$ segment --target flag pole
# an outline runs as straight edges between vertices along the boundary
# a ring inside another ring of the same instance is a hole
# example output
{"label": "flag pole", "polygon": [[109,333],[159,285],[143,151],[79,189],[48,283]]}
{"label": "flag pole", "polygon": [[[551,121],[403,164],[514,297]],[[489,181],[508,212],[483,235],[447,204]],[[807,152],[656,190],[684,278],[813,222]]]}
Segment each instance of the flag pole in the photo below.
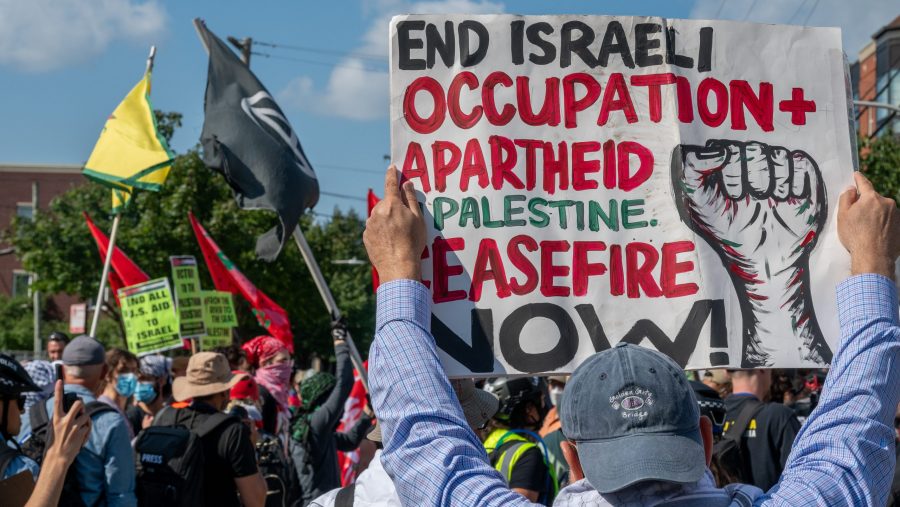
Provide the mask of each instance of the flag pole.
{"label": "flag pole", "polygon": [[[96,338],[96,333],[99,322],[100,313],[103,305],[103,296],[105,291],[115,245],[120,219],[120,214],[116,213],[114,217],[103,268],[97,297],[89,335]],[[151,71],[153,66],[156,50],[156,45],[151,45],[146,64],[145,73]]]}
{"label": "flag pole", "polygon": [[89,336],[96,337],[96,332],[99,321],[100,314],[103,303],[103,297],[107,281],[112,259],[112,255],[115,247],[115,242],[120,221],[120,215],[116,213],[113,222],[101,277],[100,285],[97,297],[95,303],[95,307],[89,334]]}
{"label": "flag pole", "polygon": [[[341,317],[341,313],[307,242],[299,225],[293,230],[293,236],[298,247],[309,269],[318,290],[333,321],[338,321]],[[367,392],[369,391],[367,373],[364,367],[363,362],[355,343],[350,335],[349,331],[346,332],[346,341],[349,347],[351,359],[359,373],[360,379]]]}

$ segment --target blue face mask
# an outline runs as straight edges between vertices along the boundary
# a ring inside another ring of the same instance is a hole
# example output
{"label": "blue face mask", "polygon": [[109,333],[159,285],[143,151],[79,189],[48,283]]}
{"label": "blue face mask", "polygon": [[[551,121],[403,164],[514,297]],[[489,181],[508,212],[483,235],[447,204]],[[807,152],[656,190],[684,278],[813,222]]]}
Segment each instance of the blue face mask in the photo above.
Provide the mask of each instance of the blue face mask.
{"label": "blue face mask", "polygon": [[135,399],[139,402],[145,403],[149,403],[153,401],[156,397],[156,391],[154,383],[150,382],[139,382],[136,388],[135,393]]}
{"label": "blue face mask", "polygon": [[132,373],[126,373],[118,375],[115,389],[118,394],[126,398],[131,396],[134,394],[137,384],[137,376]]}

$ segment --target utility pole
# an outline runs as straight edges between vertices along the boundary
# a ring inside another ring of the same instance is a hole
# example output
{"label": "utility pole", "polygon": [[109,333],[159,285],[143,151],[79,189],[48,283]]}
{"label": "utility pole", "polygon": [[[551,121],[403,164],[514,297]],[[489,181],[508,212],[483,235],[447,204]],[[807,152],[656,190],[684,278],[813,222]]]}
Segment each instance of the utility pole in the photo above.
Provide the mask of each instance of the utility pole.
{"label": "utility pole", "polygon": [[[30,279],[31,284],[33,301],[33,352],[35,360],[39,358],[42,350],[40,324],[40,314],[41,310],[40,305],[40,293],[36,290],[35,285],[37,278],[36,273],[32,273]],[[32,181],[32,221],[36,222],[39,204],[38,181]]]}
{"label": "utility pole", "polygon": [[253,40],[249,36],[240,40],[232,36],[228,36],[227,39],[231,44],[241,52],[241,59],[249,68]]}

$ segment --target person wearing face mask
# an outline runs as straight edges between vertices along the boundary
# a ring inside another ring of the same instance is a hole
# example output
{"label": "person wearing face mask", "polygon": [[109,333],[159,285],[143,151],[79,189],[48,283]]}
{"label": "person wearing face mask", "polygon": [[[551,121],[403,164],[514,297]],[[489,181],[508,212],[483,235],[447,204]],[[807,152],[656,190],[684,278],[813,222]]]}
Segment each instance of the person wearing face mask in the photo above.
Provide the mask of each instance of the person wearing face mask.
{"label": "person wearing face mask", "polygon": [[287,450],[289,425],[291,414],[288,400],[292,367],[292,361],[289,351],[281,341],[271,336],[257,336],[241,346],[247,355],[247,359],[254,369],[254,379],[259,386],[263,425],[263,432],[278,436],[282,443],[283,449]]}
{"label": "person wearing face mask", "polygon": [[[127,420],[125,409],[129,399],[134,395],[138,382],[137,374],[138,368],[138,359],[134,354],[126,350],[118,348],[112,348],[106,352],[105,360],[108,371],[104,380],[105,384],[102,394],[96,399],[115,408],[123,418]],[[127,424],[130,438],[134,437],[133,427]]]}
{"label": "person wearing face mask", "polygon": [[559,486],[553,468],[549,466],[546,447],[540,436],[536,433],[541,427],[548,410],[544,397],[545,388],[543,379],[534,377],[517,378],[497,378],[488,382],[483,389],[497,396],[500,401],[500,408],[483,432],[483,442],[492,466],[502,474],[510,489],[533,502],[551,506]]}
{"label": "person wearing face mask", "polygon": [[145,428],[150,426],[156,414],[170,402],[171,394],[171,378],[170,371],[171,359],[158,354],[141,357],[139,363],[138,382],[134,394],[134,404],[126,409],[126,417],[130,424],[135,435]]}

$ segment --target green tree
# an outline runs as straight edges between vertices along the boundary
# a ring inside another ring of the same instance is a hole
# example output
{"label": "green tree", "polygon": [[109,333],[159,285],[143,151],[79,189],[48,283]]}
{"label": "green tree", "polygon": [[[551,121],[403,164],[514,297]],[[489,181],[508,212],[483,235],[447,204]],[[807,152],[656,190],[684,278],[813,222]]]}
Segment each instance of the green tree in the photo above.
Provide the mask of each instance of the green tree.
{"label": "green tree", "polygon": [[861,169],[868,178],[872,181],[875,188],[883,195],[892,198],[900,204],[900,140],[893,136],[882,136],[874,139],[861,139],[860,144],[860,161]]}
{"label": "green tree", "polygon": [[[301,256],[292,243],[287,246],[276,261],[268,263],[255,259],[255,238],[273,226],[277,220],[273,213],[243,211],[239,209],[224,178],[205,167],[196,148],[176,158],[166,183],[160,192],[137,192],[128,208],[122,212],[117,243],[151,278],[170,276],[169,255],[195,255],[202,265],[202,257],[187,216],[191,210],[240,270],[255,284],[288,312],[295,336],[295,349],[303,360],[312,352],[331,357],[330,318]],[[21,220],[15,221],[10,240],[15,246],[26,269],[38,274],[38,289],[47,293],[69,293],[85,299],[96,297],[103,262],[85,224],[83,213],[87,213],[103,231],[111,228],[109,189],[87,182],[53,200],[47,213],[40,213],[35,222]],[[329,220],[314,221],[309,215],[302,217],[301,225],[358,345],[364,355],[371,341],[374,327],[374,297],[371,290],[371,275],[368,267],[333,264],[333,259],[366,258],[362,237],[364,221],[353,212],[344,213],[337,209]],[[266,332],[257,325],[248,304],[238,296],[236,303],[240,323],[239,334],[243,340]],[[116,326],[109,326],[97,333],[103,341],[121,343],[121,332],[116,332]],[[212,289],[213,285],[205,268],[201,268],[201,282],[205,288]],[[161,127],[169,120],[180,121],[180,116],[158,116]],[[117,309],[111,308],[107,318],[118,319]]]}

